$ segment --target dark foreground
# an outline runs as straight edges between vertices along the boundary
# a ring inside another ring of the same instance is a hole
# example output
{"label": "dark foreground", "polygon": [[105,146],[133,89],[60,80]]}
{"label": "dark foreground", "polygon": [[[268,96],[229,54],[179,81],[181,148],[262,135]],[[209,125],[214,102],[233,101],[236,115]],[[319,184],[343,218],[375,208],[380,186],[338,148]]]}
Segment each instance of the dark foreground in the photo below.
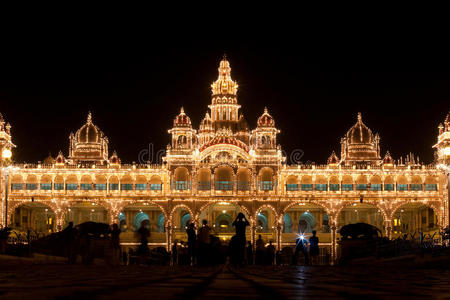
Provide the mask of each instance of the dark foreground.
{"label": "dark foreground", "polygon": [[227,266],[213,267],[174,267],[162,266],[142,267],[136,266],[115,268],[98,265],[85,266],[81,265],[66,265],[61,262],[43,262],[37,263],[0,259],[0,299],[126,299],[232,299],[278,299],[323,298],[328,297],[346,299],[351,298],[356,299],[403,298],[414,299],[439,298],[450,298],[450,271],[442,269],[409,269],[370,267],[288,267],[257,266],[238,269]]}

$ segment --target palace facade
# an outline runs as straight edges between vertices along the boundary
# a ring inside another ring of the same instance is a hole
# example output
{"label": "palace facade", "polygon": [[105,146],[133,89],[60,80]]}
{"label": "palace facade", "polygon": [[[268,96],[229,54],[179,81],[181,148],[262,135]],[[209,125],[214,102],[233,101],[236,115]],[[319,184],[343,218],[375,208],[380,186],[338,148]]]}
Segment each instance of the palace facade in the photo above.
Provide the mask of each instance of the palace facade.
{"label": "palace facade", "polygon": [[325,165],[307,164],[287,164],[277,140],[278,131],[274,119],[266,108],[257,121],[256,128],[251,130],[242,113],[237,98],[238,85],[231,77],[231,67],[226,57],[220,63],[218,79],[211,85],[212,101],[197,131],[182,107],[169,132],[171,140],[161,164],[123,164],[116,152],[109,154],[109,140],[97,126],[89,112],[85,125],[70,135],[69,151],[67,156],[60,152],[56,158],[49,157],[36,164],[17,164],[10,159],[15,146],[12,142],[11,126],[0,116],[1,200],[1,222],[18,230],[32,230],[46,233],[60,230],[71,221],[76,224],[90,220],[99,222],[118,223],[123,231],[122,240],[125,244],[134,240],[133,232],[143,224],[151,229],[151,245],[164,245],[169,248],[175,239],[186,240],[185,227],[192,221],[198,226],[205,218],[221,239],[227,241],[233,234],[232,223],[238,212],[244,212],[251,224],[248,231],[248,240],[254,241],[260,233],[265,241],[273,241],[279,249],[285,244],[293,243],[299,231],[307,234],[316,229],[322,245],[335,258],[339,227],[349,223],[365,222],[378,226],[389,239],[402,234],[421,231],[431,234],[449,225],[448,176],[450,161],[450,114],[439,127],[438,140],[435,146],[435,161],[430,164],[419,163],[412,155],[405,160],[394,160],[387,151],[383,156],[380,151],[380,136],[372,132],[364,123],[361,114],[357,115],[356,122],[341,139],[340,157],[333,152]]}

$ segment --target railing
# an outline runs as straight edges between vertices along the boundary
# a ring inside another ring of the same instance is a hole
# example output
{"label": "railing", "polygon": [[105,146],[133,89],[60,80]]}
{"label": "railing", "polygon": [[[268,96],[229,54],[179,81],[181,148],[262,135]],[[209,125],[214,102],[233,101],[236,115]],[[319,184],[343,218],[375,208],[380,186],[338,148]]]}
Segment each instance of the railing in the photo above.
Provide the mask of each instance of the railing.
{"label": "railing", "polygon": [[216,181],[215,184],[215,189],[218,190],[226,191],[233,190],[233,182],[231,181]]}

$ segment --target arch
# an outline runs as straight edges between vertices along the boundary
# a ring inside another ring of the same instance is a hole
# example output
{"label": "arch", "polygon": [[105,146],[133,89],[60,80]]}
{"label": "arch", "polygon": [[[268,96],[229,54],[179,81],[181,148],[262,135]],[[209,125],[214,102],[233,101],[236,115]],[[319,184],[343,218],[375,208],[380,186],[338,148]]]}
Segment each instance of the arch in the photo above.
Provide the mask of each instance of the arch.
{"label": "arch", "polygon": [[131,176],[127,174],[125,175],[123,175],[120,179],[120,184],[133,184],[133,180]]}
{"label": "arch", "polygon": [[274,172],[272,168],[266,167],[265,167],[260,170],[260,180],[263,181],[273,181],[273,176]]}
{"label": "arch", "polygon": [[299,227],[298,232],[305,233],[311,233],[314,228],[315,228],[316,222],[314,216],[307,211],[300,215],[299,222]]}
{"label": "arch", "polygon": [[395,184],[395,181],[393,176],[388,175],[388,177],[387,175],[384,179],[384,184]]}
{"label": "arch", "polygon": [[338,184],[338,185],[340,184],[340,180],[339,180],[338,176],[333,176],[335,175],[329,177],[329,184]]}
{"label": "arch", "polygon": [[408,180],[407,180],[406,176],[402,175],[398,175],[400,176],[397,176],[396,180],[397,184],[408,184]]}
{"label": "arch", "polygon": [[158,175],[153,175],[150,179],[150,184],[162,184],[162,181],[160,176]]}
{"label": "arch", "polygon": [[197,174],[198,182],[210,182],[211,178],[211,171],[207,168],[202,168],[198,170]]}
{"label": "arch", "polygon": [[[190,207],[184,204],[176,204],[171,210],[169,215],[168,222],[170,221],[171,223],[173,220],[174,214],[177,209],[180,208],[184,208],[188,210],[190,215],[192,216],[196,216],[195,215]],[[194,219],[193,221],[195,221]]]}
{"label": "arch", "polygon": [[46,184],[50,183],[50,184],[52,183],[52,179],[50,175],[46,175],[46,174],[42,176],[41,175],[40,182],[42,185],[43,183]]}
{"label": "arch", "polygon": [[29,184],[37,184],[38,182],[37,176],[33,174],[29,174],[26,179],[26,183]]}
{"label": "arch", "polygon": [[194,222],[193,221],[190,213],[185,213],[187,214],[182,215],[180,221],[180,229],[186,229],[190,223]]}
{"label": "arch", "polygon": [[422,184],[422,178],[420,176],[416,175],[415,175],[411,177],[411,184]]}
{"label": "arch", "polygon": [[83,175],[81,178],[81,184],[92,184],[93,182],[92,177],[89,175]]}
{"label": "arch", "polygon": [[202,211],[204,211],[207,207],[216,205],[217,204],[225,204],[237,207],[245,213],[249,219],[250,222],[253,222],[253,217],[249,210],[244,206],[243,206],[238,203],[220,200],[212,200],[212,201],[205,204],[199,208],[195,217],[196,220],[198,220]]}
{"label": "arch", "polygon": [[227,213],[222,213],[218,215],[215,220],[215,225],[216,231],[223,232],[221,231],[225,232],[232,231],[232,226],[233,220],[231,216]]}
{"label": "arch", "polygon": [[255,219],[256,220],[259,213],[260,212],[264,209],[268,209],[272,211],[274,213],[275,219],[277,222],[281,223],[282,221],[283,220],[279,219],[279,216],[276,210],[273,206],[268,204],[265,204],[261,206],[256,210],[254,217]]}
{"label": "arch", "polygon": [[269,228],[268,221],[267,217],[263,214],[262,213],[258,213],[257,218],[257,224],[256,224],[262,232],[267,232]]}
{"label": "arch", "polygon": [[106,184],[107,181],[106,176],[102,175],[95,175],[95,184]]}
{"label": "arch", "polygon": [[216,167],[214,174],[215,181],[232,181],[232,180],[234,173],[232,168],[228,166],[221,166],[217,168]]}
{"label": "arch", "polygon": [[64,183],[64,179],[63,176],[59,175],[57,175],[56,177],[55,175],[54,182],[56,184],[62,184]]}
{"label": "arch", "polygon": [[424,184],[437,184],[438,182],[437,178],[434,176],[429,175],[427,176],[426,177],[424,182],[426,183]]}
{"label": "arch", "polygon": [[56,231],[57,222],[56,218],[58,210],[47,203],[35,201],[34,202],[26,201],[21,201],[12,206],[8,214],[11,219],[10,226],[13,228],[20,230],[25,231],[29,229],[41,233],[48,234]]}
{"label": "arch", "polygon": [[70,175],[68,176],[67,176],[66,180],[66,184],[78,184],[78,179],[76,175]]}
{"label": "arch", "polygon": [[373,184],[382,184],[382,180],[380,176],[378,175],[373,175],[370,179],[370,183]]}
{"label": "arch", "polygon": [[134,216],[133,221],[134,228],[137,230],[138,229],[142,226],[147,227],[145,228],[150,229],[150,220],[149,216],[145,213],[141,211],[142,212],[139,212]]}
{"label": "arch", "polygon": [[109,215],[109,211],[107,206],[100,202],[77,201],[79,202],[74,202],[68,207],[64,217],[65,217],[65,223],[72,222],[76,225],[85,222],[90,221],[110,224]]}
{"label": "arch", "polygon": [[366,184],[368,183],[367,178],[365,175],[359,175],[356,180],[356,183],[359,184]]}
{"label": "arch", "polygon": [[22,176],[18,174],[16,174],[12,176],[11,181],[12,184],[23,184],[24,182],[24,181]]}
{"label": "arch", "polygon": [[113,175],[114,176],[110,176],[108,179],[109,184],[119,184],[119,178],[117,176]]}
{"label": "arch", "polygon": [[396,206],[392,213],[392,229],[394,237],[405,234],[411,234],[421,232],[428,233],[440,231],[440,213],[438,208],[429,203],[408,201]]}
{"label": "arch", "polygon": [[189,173],[187,168],[183,167],[177,167],[174,172],[174,175],[175,181],[188,181],[189,179]]}
{"label": "arch", "polygon": [[292,231],[292,220],[288,212],[283,215],[283,232],[286,233],[291,233]]}
{"label": "arch", "polygon": [[375,226],[383,232],[385,231],[386,222],[390,222],[388,216],[383,208],[378,206],[376,202],[374,203],[352,203],[348,202],[337,212],[337,226],[341,227],[348,224],[359,223],[366,223]]}
{"label": "arch", "polygon": [[137,175],[135,181],[136,184],[146,184],[147,182],[147,178],[143,175]]}
{"label": "arch", "polygon": [[251,180],[251,173],[249,169],[245,168],[239,168],[237,172],[237,189],[240,191],[246,191],[250,190]]}
{"label": "arch", "polygon": [[295,175],[289,175],[286,180],[286,184],[298,184],[299,182],[298,177]]}
{"label": "arch", "polygon": [[318,184],[327,184],[328,182],[327,178],[326,177],[322,175],[318,175],[317,177],[316,175],[315,183]]}
{"label": "arch", "polygon": [[353,180],[352,176],[348,175],[344,175],[343,177],[342,175],[342,184],[353,184]]}
{"label": "arch", "polygon": [[157,231],[160,232],[165,232],[165,218],[164,213],[160,213],[157,218]]}
{"label": "arch", "polygon": [[313,180],[311,175],[303,175],[301,178],[301,182],[302,186],[304,184],[313,184]]}

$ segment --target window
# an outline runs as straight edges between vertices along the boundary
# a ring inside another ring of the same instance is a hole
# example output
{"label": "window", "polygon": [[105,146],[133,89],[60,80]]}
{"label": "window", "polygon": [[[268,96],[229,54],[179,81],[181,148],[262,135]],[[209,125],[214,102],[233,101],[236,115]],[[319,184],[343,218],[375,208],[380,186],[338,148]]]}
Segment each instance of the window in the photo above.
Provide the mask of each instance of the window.
{"label": "window", "polygon": [[289,191],[298,191],[298,184],[286,184],[286,190]]}
{"label": "window", "polygon": [[133,188],[133,184],[121,184],[121,190],[132,190]]}
{"label": "window", "polygon": [[357,190],[367,190],[367,184],[357,184],[356,187]]}
{"label": "window", "polygon": [[78,188],[78,184],[68,184],[70,183],[66,184],[66,190],[77,190]]}
{"label": "window", "polygon": [[211,185],[209,181],[200,181],[202,182],[198,182],[198,190],[209,190],[211,189]]}
{"label": "window", "polygon": [[342,184],[342,190],[345,191],[353,191],[353,184]]}
{"label": "window", "polygon": [[117,183],[110,183],[109,186],[109,190],[119,190],[119,184]]}
{"label": "window", "polygon": [[145,184],[139,183],[141,184],[136,184],[135,186],[136,190],[146,190],[147,188],[147,184]]}
{"label": "window", "polygon": [[408,184],[397,184],[397,191],[407,191],[408,189]]}
{"label": "window", "polygon": [[40,185],[40,189],[43,190],[51,190],[52,188],[52,184],[50,183],[41,183]]}
{"label": "window", "polygon": [[312,191],[313,189],[313,185],[311,184],[301,184],[301,190],[304,191]]}
{"label": "window", "polygon": [[380,184],[371,184],[370,189],[370,190],[375,191],[381,191],[382,189],[382,185]]}
{"label": "window", "polygon": [[106,190],[106,184],[95,184],[95,190]]}
{"label": "window", "polygon": [[22,183],[14,183],[11,185],[11,189],[14,190],[23,190],[23,188],[24,184]]}
{"label": "window", "polygon": [[162,190],[162,184],[150,184],[150,189],[153,190]]}
{"label": "window", "polygon": [[238,181],[237,185],[237,189],[241,191],[246,191],[250,190],[250,183],[245,181]]}
{"label": "window", "polygon": [[233,182],[231,181],[216,181],[215,184],[215,189],[218,190],[233,190]]}
{"label": "window", "polygon": [[64,184],[62,183],[54,183],[54,189],[57,190],[64,190]]}
{"label": "window", "polygon": [[330,184],[329,187],[330,191],[339,191],[339,189],[340,185],[338,184]]}
{"label": "window", "polygon": [[92,188],[92,184],[81,184],[81,190],[91,190]]}
{"label": "window", "polygon": [[422,189],[422,184],[411,184],[410,186],[410,190],[415,191],[421,191]]}
{"label": "window", "polygon": [[437,191],[437,184],[425,184],[425,190],[428,191]]}
{"label": "window", "polygon": [[384,190],[387,191],[394,191],[394,184],[385,184],[384,186]]}
{"label": "window", "polygon": [[327,184],[316,184],[315,187],[316,190],[319,191],[327,191]]}
{"label": "window", "polygon": [[188,188],[188,181],[174,181],[176,182],[172,182],[172,189],[181,190],[187,190]]}
{"label": "window", "polygon": [[27,183],[26,185],[26,189],[29,190],[37,190],[37,186],[39,186],[35,183]]}
{"label": "window", "polygon": [[271,181],[261,181],[260,184],[260,189],[265,191],[270,190],[274,189],[273,188],[273,182]]}

